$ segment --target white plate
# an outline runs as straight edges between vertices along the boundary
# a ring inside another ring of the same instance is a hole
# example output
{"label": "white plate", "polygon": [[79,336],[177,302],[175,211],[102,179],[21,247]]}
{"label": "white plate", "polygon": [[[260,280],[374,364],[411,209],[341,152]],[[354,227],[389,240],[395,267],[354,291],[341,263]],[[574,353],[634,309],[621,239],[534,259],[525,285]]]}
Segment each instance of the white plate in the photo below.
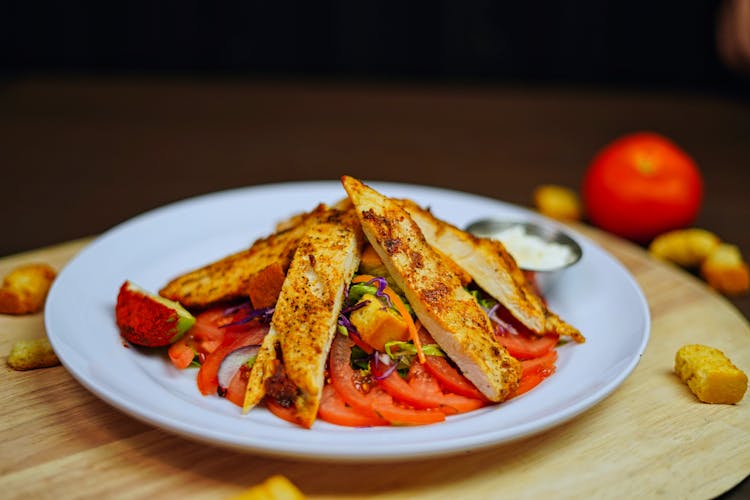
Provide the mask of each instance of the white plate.
{"label": "white plate", "polygon": [[[448,418],[446,422],[428,426],[352,429],[317,421],[309,431],[290,425],[259,407],[245,416],[232,403],[214,396],[203,398],[195,387],[195,370],[177,371],[162,354],[124,347],[114,320],[114,305],[119,287],[127,278],[154,292],[173,277],[248,246],[252,241],[271,232],[276,222],[295,213],[312,209],[319,202],[333,203],[345,195],[339,182],[309,182],[259,186],[211,194],[175,203],[139,216],[108,231],[83,250],[59,274],[48,297],[45,316],[48,335],[63,364],[81,384],[114,407],[155,426],[194,439],[257,453],[298,458],[349,461],[397,460],[457,453],[496,445],[546,430],[579,415],[612,393],[634,369],[649,339],[650,317],[644,296],[628,272],[614,259],[582,235],[572,234],[584,249],[583,259],[567,272],[548,295],[550,307],[581,330],[589,340],[584,344],[568,344],[560,348],[557,372],[531,392],[503,404]],[[430,207],[436,215],[462,228],[473,219],[494,216],[556,224],[524,209],[475,195],[421,186],[374,182],[370,184],[388,196],[407,197]]]}

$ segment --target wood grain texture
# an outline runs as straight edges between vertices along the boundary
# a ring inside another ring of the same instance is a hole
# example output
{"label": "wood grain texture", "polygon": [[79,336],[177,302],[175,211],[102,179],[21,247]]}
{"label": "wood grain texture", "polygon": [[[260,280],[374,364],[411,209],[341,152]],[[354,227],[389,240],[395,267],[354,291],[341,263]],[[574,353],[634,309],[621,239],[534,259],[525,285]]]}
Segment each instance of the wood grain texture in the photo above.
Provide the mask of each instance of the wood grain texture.
{"label": "wood grain texture", "polygon": [[[530,438],[474,453],[394,464],[319,464],[267,458],[230,451],[181,438],[142,423],[108,406],[79,385],[62,367],[26,372],[11,371],[4,362],[13,340],[44,335],[42,315],[19,317],[0,316],[0,359],[3,365],[0,389],[0,489],[7,498],[159,497],[224,498],[277,473],[286,475],[311,498],[486,498],[490,497],[537,498],[548,496],[568,498],[710,498],[727,491],[750,473],[750,399],[733,406],[700,404],[672,372],[674,354],[681,345],[691,342],[705,343],[724,350],[738,366],[750,372],[750,325],[731,304],[689,274],[652,260],[639,248],[585,226],[575,226],[615,255],[634,275],[645,293],[653,316],[651,340],[639,365],[618,390],[598,405],[572,421]],[[0,275],[19,264],[40,259],[60,267],[89,241],[82,240],[0,260]]]}

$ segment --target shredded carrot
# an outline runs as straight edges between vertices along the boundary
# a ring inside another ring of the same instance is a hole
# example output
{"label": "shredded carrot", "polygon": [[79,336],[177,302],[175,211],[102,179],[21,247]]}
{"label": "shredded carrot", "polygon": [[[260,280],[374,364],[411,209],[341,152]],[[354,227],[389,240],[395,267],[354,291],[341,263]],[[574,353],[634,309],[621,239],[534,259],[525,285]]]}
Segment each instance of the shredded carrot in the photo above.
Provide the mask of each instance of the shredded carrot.
{"label": "shredded carrot", "polygon": [[[398,294],[387,285],[383,292],[386,293],[390,299],[393,305],[406,323],[409,331],[410,337],[414,344],[417,354],[418,359],[420,363],[425,363],[426,359],[422,349],[421,342],[418,335],[418,330],[408,310]],[[377,279],[375,276],[362,274],[355,277],[352,281],[352,283],[362,283]]]}

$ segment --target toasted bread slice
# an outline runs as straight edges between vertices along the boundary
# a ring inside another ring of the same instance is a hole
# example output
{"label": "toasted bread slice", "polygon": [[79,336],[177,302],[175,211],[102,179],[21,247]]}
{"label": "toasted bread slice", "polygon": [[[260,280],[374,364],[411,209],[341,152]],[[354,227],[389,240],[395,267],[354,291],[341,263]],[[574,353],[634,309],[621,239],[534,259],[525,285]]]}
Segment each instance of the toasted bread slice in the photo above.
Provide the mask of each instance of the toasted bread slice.
{"label": "toasted bread slice", "polygon": [[419,319],[435,340],[469,380],[491,401],[503,401],[516,390],[521,374],[521,366],[496,339],[490,320],[475,300],[463,287],[459,278],[444,261],[444,257],[430,246],[417,225],[399,203],[386,197],[355,179],[345,175],[341,180],[354,205],[365,235],[386,266],[392,278],[398,283]]}
{"label": "toasted bread slice", "polygon": [[272,264],[277,264],[286,272],[299,242],[313,224],[331,215],[332,210],[321,204],[311,212],[293,217],[294,222],[286,225],[285,229],[256,241],[249,249],[235,253],[210,264],[175,278],[158,292],[164,297],[177,301],[187,308],[205,308],[217,303],[226,302],[246,297],[254,275],[262,271]]}
{"label": "toasted bread slice", "polygon": [[578,342],[586,340],[578,329],[567,323],[547,308],[543,300],[537,294],[513,258],[499,241],[486,238],[479,238],[435,217],[431,212],[421,207],[411,200],[398,200],[419,227],[427,240],[432,246],[438,249],[471,275],[476,284],[498,301],[519,321],[534,332],[541,335],[549,333],[570,337]]}
{"label": "toasted bread slice", "polygon": [[263,386],[278,367],[273,360],[278,358],[283,365],[286,379],[296,388],[296,396],[293,402],[299,424],[310,428],[316,417],[324,384],[325,364],[336,329],[339,314],[343,304],[345,290],[359,264],[364,238],[358,221],[352,210],[334,215],[313,225],[300,242],[286,276],[274,313],[270,331],[259,356],[251,373],[246,407],[258,402],[264,391]]}

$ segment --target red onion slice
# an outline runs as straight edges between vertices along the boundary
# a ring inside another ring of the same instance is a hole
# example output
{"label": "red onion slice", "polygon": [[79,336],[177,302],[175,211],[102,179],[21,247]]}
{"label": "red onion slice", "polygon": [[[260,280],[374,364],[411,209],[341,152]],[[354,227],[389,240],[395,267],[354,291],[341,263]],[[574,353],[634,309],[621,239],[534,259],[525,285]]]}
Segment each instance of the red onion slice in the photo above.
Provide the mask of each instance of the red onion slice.
{"label": "red onion slice", "polygon": [[388,362],[385,362],[380,358],[381,354],[377,352],[374,352],[372,357],[373,363],[373,370],[372,368],[373,379],[379,381],[389,377],[391,373],[396,370],[398,363],[389,359],[388,358]]}
{"label": "red onion slice", "polygon": [[217,374],[219,387],[220,392],[227,389],[233,378],[242,366],[249,360],[257,355],[260,346],[256,345],[252,345],[239,348],[231,352],[225,357],[220,366]]}

